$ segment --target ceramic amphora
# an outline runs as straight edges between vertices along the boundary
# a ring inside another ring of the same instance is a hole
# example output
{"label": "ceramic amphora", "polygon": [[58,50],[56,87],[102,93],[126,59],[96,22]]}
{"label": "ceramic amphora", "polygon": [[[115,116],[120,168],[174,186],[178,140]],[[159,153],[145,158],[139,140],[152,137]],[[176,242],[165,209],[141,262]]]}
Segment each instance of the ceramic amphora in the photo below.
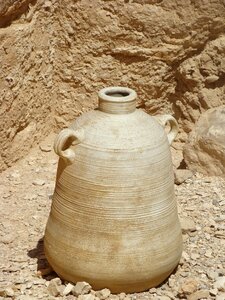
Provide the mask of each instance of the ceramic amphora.
{"label": "ceramic amphora", "polygon": [[[58,166],[56,183],[50,215],[47,223],[44,242],[46,257],[53,268],[60,277],[70,282],[85,281],[90,283],[95,290],[107,287],[113,292],[139,292],[156,286],[163,282],[178,264],[182,250],[182,242],[181,231],[174,193],[174,182],[170,146],[176,136],[178,129],[176,120],[170,115],[152,117],[136,107],[136,94],[134,90],[122,87],[110,87],[100,90],[99,95],[99,104],[98,109],[85,113],[74,121],[70,127],[62,130],[56,138],[54,147],[55,151],[60,157]],[[163,129],[167,122],[170,126],[170,130],[167,135]]]}

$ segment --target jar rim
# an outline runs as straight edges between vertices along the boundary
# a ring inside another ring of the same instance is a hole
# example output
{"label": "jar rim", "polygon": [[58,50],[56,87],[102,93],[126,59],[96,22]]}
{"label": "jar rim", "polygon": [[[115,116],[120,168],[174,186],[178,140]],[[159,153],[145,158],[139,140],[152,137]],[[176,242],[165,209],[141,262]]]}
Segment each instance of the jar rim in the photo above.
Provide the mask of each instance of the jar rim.
{"label": "jar rim", "polygon": [[107,87],[100,90],[98,94],[99,99],[110,102],[120,102],[124,103],[125,102],[129,102],[134,100],[138,97],[137,96],[136,92],[132,89],[125,87],[115,86],[117,87]]}

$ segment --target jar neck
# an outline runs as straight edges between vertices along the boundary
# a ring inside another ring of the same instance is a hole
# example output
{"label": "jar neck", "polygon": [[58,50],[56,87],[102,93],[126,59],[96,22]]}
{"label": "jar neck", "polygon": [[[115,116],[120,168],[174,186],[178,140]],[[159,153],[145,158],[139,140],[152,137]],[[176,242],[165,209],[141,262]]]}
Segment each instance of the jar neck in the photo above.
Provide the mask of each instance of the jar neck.
{"label": "jar neck", "polygon": [[128,114],[134,112],[136,108],[136,101],[137,95],[135,91],[131,89],[124,87],[110,87],[100,90],[100,91],[98,95],[99,99],[99,105],[98,107],[100,111],[112,114]]}

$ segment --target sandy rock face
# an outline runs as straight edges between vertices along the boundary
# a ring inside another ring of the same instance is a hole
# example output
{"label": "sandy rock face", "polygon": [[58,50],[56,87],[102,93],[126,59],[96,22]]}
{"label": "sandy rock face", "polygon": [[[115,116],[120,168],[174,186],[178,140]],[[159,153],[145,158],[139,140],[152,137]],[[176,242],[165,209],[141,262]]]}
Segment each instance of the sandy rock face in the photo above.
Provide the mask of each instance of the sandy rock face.
{"label": "sandy rock face", "polygon": [[185,146],[184,151],[184,158],[186,163],[190,169],[196,171],[209,175],[216,175],[220,176],[225,174],[225,107],[224,105],[217,108],[210,109],[201,116],[189,138],[189,139]]}
{"label": "sandy rock face", "polygon": [[28,8],[30,3],[34,3],[36,1],[32,0],[5,0],[0,2],[0,27],[4,27],[8,25],[15,19],[21,16],[21,14],[22,14],[27,11]]}
{"label": "sandy rock face", "polygon": [[195,1],[176,0],[160,1],[156,0],[110,1],[99,0],[95,1],[82,0],[78,1],[45,1],[41,0],[33,1],[26,0],[20,1],[6,0],[0,6],[0,84],[1,92],[0,125],[1,129],[0,138],[0,170],[5,169],[27,153],[30,148],[55,128],[65,127],[78,115],[97,106],[97,91],[106,86],[117,85],[127,86],[137,90],[139,97],[139,106],[146,109],[150,114],[171,113],[179,120],[181,131],[189,132],[201,113],[206,109],[224,104],[224,81],[225,7],[221,0]]}
{"label": "sandy rock face", "polygon": [[[183,120],[182,124],[183,126],[183,130],[187,132],[193,128],[193,124],[199,117],[202,112],[213,107],[221,106],[224,102],[224,97],[225,87],[224,83],[225,75],[225,38],[223,35],[213,40],[206,43],[206,46],[201,53],[188,59],[181,63],[177,70],[176,74],[178,82],[176,97],[177,97],[176,106],[177,116],[180,116]],[[182,99],[180,102],[178,98]]]}
{"label": "sandy rock face", "polygon": [[0,170],[4,169],[13,164],[17,160],[27,154],[29,150],[39,139],[50,131],[53,126],[52,107],[54,96],[52,85],[54,53],[53,44],[54,44],[53,29],[50,25],[53,21],[53,14],[46,10],[38,0],[34,6],[30,3],[28,7],[28,1],[3,1],[0,8],[0,20],[3,14],[7,20],[10,20],[10,10],[13,15],[16,8],[24,3],[27,11],[11,23],[3,24],[0,23],[0,63],[1,67],[0,74],[0,89],[1,93],[0,104],[0,125],[1,129],[0,134]]}

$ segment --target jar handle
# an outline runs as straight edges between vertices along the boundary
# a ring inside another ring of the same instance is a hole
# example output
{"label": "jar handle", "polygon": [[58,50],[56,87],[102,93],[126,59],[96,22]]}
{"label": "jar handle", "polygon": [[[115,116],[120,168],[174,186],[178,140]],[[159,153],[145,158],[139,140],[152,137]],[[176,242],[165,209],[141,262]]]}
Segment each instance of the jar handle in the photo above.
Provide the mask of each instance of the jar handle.
{"label": "jar handle", "polygon": [[54,144],[54,150],[56,154],[65,160],[68,164],[72,164],[75,158],[75,152],[71,149],[70,148],[71,145],[76,145],[80,143],[84,138],[84,133],[83,129],[74,130],[69,128],[66,128],[61,131],[56,138]]}
{"label": "jar handle", "polygon": [[170,130],[167,134],[168,139],[170,146],[176,137],[178,133],[178,124],[175,118],[170,115],[166,114],[167,115],[157,115],[153,117],[161,124],[164,128],[168,122],[170,126]]}

